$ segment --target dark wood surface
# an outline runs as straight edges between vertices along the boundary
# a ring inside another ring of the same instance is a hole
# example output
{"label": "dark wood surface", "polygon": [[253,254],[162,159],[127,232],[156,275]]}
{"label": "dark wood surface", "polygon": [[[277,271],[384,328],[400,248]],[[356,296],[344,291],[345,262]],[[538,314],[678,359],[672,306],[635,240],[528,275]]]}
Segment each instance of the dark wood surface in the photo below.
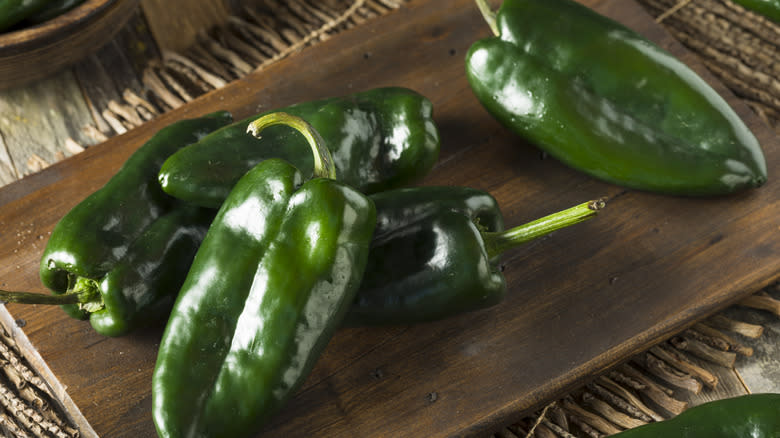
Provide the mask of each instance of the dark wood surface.
{"label": "dark wood surface", "polygon": [[[0,276],[4,287],[44,292],[37,277],[38,261],[49,231],[66,211],[106,181],[122,162],[154,132],[172,121],[225,107],[239,118],[268,108],[385,85],[409,86],[431,98],[442,135],[441,161],[423,184],[464,184],[491,191],[500,203],[509,226],[597,197],[609,196],[609,206],[597,219],[559,232],[507,254],[505,258],[509,292],[505,302],[493,308],[444,321],[419,326],[340,330],[304,387],[264,433],[268,436],[447,436],[487,434],[684,327],[771,283],[780,271],[780,243],[777,238],[780,186],[775,180],[780,161],[777,136],[720,85],[714,83],[763,142],[771,179],[763,188],[718,199],[682,199],[629,191],[590,179],[541,155],[493,121],[469,92],[462,60],[469,45],[489,32],[471,0],[420,0],[367,26],[346,32],[167,114],[0,190],[0,226]],[[95,335],[87,324],[69,319],[57,308],[8,306],[13,317],[26,320],[25,333],[99,435],[115,437],[152,436],[150,380],[161,329],[157,328],[116,340]],[[582,1],[664,45],[686,62],[696,62],[631,0]]]}

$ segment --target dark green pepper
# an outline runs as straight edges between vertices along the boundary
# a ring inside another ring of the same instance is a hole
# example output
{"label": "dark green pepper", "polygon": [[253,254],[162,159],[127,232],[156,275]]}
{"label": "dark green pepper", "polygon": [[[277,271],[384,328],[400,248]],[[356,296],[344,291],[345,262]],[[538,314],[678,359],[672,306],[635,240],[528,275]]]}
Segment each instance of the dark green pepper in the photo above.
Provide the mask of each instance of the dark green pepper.
{"label": "dark green pepper", "polygon": [[[56,296],[36,294],[23,299],[27,302],[62,304],[67,314],[80,319],[90,318],[93,327],[102,334],[114,336],[125,333],[136,325],[154,318],[163,318],[186,275],[189,265],[214,212],[184,205],[179,201],[164,194],[157,183],[157,173],[163,161],[176,150],[199,139],[208,133],[232,121],[227,112],[218,112],[200,118],[178,121],[162,129],[137,150],[105,185],[71,209],[54,227],[41,259],[40,279]],[[20,302],[21,296],[6,293],[1,296],[3,300]]]}
{"label": "dark green pepper", "polygon": [[615,438],[656,438],[660,437],[681,438],[780,438],[780,394],[752,394],[709,402],[693,407],[668,420],[643,425],[611,436]]}
{"label": "dark green pepper", "polygon": [[435,320],[494,305],[501,301],[507,290],[500,263],[500,253],[556,230],[592,218],[604,204],[603,200],[585,203],[509,230],[504,230],[502,214],[495,199],[485,192],[465,187],[416,187],[383,192],[371,196],[377,210],[377,224],[360,290],[346,318],[346,326],[366,325],[406,324]]}
{"label": "dark green pepper", "polygon": [[122,336],[139,327],[154,326],[166,320],[176,296],[188,272],[193,258],[214,216],[213,210],[189,206],[181,206],[162,216],[149,225],[144,231],[128,248],[126,255],[115,263],[101,278],[95,279],[76,277],[70,291],[60,295],[32,294],[0,291],[0,299],[11,302],[74,306],[73,311],[77,317],[87,317],[96,332],[106,336]]}
{"label": "dark green pepper", "polygon": [[65,13],[84,2],[84,0],[53,0],[48,6],[37,13],[27,17],[24,21],[31,24],[37,24],[42,23]]}
{"label": "dark green pepper", "polygon": [[55,0],[0,0],[0,32],[5,31],[26,18],[39,12],[51,4]]}
{"label": "dark green pepper", "polygon": [[767,179],[766,162],[756,138],[724,100],[693,71],[670,54],[633,31],[571,0],[505,0],[495,16],[483,0],[477,1],[496,36],[472,44],[466,58],[467,78],[475,94],[488,111],[500,122],[562,162],[589,175],[625,187],[676,195],[719,195],[762,185]]}
{"label": "dark green pepper", "polygon": [[[269,159],[258,164],[241,178],[221,207],[197,254],[173,309],[160,346],[153,378],[153,416],[160,437],[250,437],[301,385],[342,320],[360,284],[375,223],[375,210],[372,202],[358,191],[331,179],[332,164],[315,164],[315,178],[308,180],[292,165],[280,159]],[[293,119],[278,112],[258,120],[254,126],[259,132],[265,123],[283,122],[310,133]],[[311,144],[319,151],[328,151],[318,141]]]}
{"label": "dark green pepper", "polygon": [[[437,160],[439,149],[439,134],[432,118],[432,105],[426,98],[411,90],[393,87],[369,90],[348,96],[301,103],[279,110],[304,119],[320,133],[331,151],[340,181],[367,193],[375,192],[405,185],[425,175]],[[273,127],[264,132],[261,140],[245,135],[248,125],[256,116],[235,123],[217,131],[198,142],[176,153],[165,162],[160,172],[160,183],[166,193],[193,204],[217,209],[240,177],[260,161],[270,158],[281,158],[291,163],[306,175],[311,174],[313,163],[306,142],[296,133],[282,127]]]}
{"label": "dark green pepper", "polygon": [[742,6],[768,18],[776,22],[780,23],[780,0],[732,0],[736,3]]}

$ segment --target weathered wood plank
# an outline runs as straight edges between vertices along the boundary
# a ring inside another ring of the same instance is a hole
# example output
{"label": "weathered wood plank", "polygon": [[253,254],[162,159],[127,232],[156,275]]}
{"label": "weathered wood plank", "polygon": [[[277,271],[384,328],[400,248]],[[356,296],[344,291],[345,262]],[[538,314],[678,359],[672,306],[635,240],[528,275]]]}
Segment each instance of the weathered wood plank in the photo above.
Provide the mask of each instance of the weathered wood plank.
{"label": "weathered wood plank", "polygon": [[83,133],[82,126],[93,122],[81,90],[72,72],[67,70],[24,87],[0,91],[0,135],[3,139],[10,161],[3,161],[5,165],[13,164],[13,172],[5,166],[0,167],[3,172],[2,181],[9,181],[41,170],[41,162],[34,157],[39,157],[45,163],[54,163],[71,154],[65,145],[65,139],[71,138],[80,143],[87,145],[95,143]]}

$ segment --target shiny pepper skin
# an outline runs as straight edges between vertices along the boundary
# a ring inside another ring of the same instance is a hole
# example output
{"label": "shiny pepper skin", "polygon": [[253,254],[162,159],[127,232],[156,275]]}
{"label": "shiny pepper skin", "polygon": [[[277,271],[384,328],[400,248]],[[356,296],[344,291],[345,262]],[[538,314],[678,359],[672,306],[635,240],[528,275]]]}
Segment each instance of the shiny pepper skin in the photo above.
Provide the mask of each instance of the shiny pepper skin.
{"label": "shiny pepper skin", "polygon": [[503,218],[495,199],[489,193],[466,187],[431,187],[425,186],[386,191],[370,196],[377,208],[377,226],[372,242],[366,270],[359,292],[347,315],[345,324],[350,326],[404,324],[431,321],[495,305],[502,300],[506,291],[506,283],[498,265],[498,257],[490,261],[479,231],[503,232]]}
{"label": "shiny pepper skin", "polygon": [[720,195],[763,185],[767,178],[767,168],[761,148],[755,137],[724,99],[693,71],[670,54],[631,30],[572,0],[505,0],[493,21],[497,36],[474,42],[466,57],[467,78],[475,94],[490,114],[511,130],[569,166],[597,178],[625,187],[667,194],[693,196]]}
{"label": "shiny pepper skin", "polygon": [[68,304],[62,307],[72,317],[91,320],[95,329],[102,334],[116,336],[127,332],[143,321],[165,318],[175,294],[185,277],[191,260],[214,212],[185,205],[161,192],[156,176],[160,166],[170,154],[233,121],[229,113],[218,112],[201,117],[178,121],[161,129],[134,153],[108,182],[74,207],[55,225],[41,258],[39,274],[43,284],[57,295],[78,293],[83,289],[94,289],[96,296],[88,305]]}
{"label": "shiny pepper skin", "polygon": [[269,159],[260,163],[241,178],[220,209],[199,250],[172,312],[161,343],[153,379],[153,414],[159,437],[251,437],[273,413],[277,411],[303,382],[319,356],[340,324],[360,284],[376,219],[374,203],[354,189],[328,178],[315,178],[304,182],[302,174],[290,164],[278,159]]}
{"label": "shiny pepper skin", "polygon": [[686,438],[780,438],[780,394],[752,394],[708,402],[691,408],[671,419],[638,427],[613,435],[614,438],[654,438],[663,437]]}
{"label": "shiny pepper skin", "polygon": [[[412,90],[396,87],[369,90],[346,96],[300,103],[270,112],[285,112],[305,119],[320,133],[332,154],[339,180],[366,193],[372,193],[409,184],[425,175],[437,160],[440,146],[438,131],[433,119],[432,102]],[[305,141],[293,131],[278,126],[267,129],[260,139],[245,135],[247,126],[257,115],[225,127],[171,156],[163,165],[159,175],[160,184],[169,195],[200,206],[218,208],[244,173],[263,160],[271,158],[282,158],[295,166],[305,175],[310,175],[312,170],[312,156]]]}

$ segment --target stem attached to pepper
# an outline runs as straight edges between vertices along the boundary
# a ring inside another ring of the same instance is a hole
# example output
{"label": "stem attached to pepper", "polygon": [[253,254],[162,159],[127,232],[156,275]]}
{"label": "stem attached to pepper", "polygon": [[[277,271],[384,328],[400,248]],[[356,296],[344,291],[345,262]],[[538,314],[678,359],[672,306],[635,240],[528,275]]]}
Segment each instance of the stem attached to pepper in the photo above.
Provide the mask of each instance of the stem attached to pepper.
{"label": "stem attached to pepper", "polygon": [[486,0],[475,0],[476,3],[485,20],[493,33],[497,36],[499,35],[499,30],[497,24],[497,14],[490,7]]}
{"label": "stem attached to pepper", "polygon": [[482,235],[489,258],[493,258],[512,248],[548,234],[552,232],[589,219],[595,216],[597,212],[605,207],[607,202],[603,199],[583,203],[573,207],[541,218],[502,232],[483,232]]}
{"label": "stem attached to pepper", "polygon": [[271,126],[278,125],[285,125],[297,130],[306,138],[312,150],[314,157],[314,177],[320,177],[332,179],[337,179],[336,171],[330,151],[326,146],[324,140],[314,127],[303,119],[283,112],[274,112],[263,116],[250,123],[247,128],[247,132],[259,139],[261,131]]}
{"label": "stem attached to pepper", "polygon": [[103,308],[103,302],[98,288],[94,281],[79,277],[71,288],[66,293],[58,295],[53,295],[25,292],[8,291],[0,290],[0,301],[8,303],[52,305],[60,305],[77,304],[83,309],[91,313]]}

